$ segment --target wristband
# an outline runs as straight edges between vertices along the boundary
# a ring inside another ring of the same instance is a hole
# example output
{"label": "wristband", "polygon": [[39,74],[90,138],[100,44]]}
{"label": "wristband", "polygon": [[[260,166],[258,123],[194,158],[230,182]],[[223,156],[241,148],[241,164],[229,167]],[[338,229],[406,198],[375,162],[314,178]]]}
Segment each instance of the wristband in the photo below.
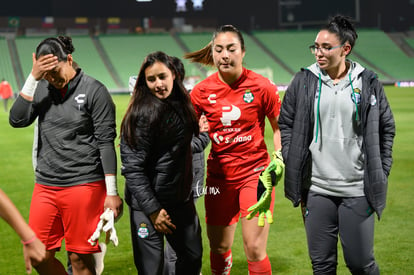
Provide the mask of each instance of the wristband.
{"label": "wristband", "polygon": [[27,96],[32,98],[34,94],[39,81],[36,80],[31,73],[30,73],[26,80],[26,81],[21,91],[21,93]]}
{"label": "wristband", "polygon": [[115,175],[105,175],[105,179],[106,189],[107,195],[112,196],[117,196],[118,194],[117,190],[116,177]]}
{"label": "wristband", "polygon": [[21,242],[23,245],[27,245],[34,242],[36,239],[36,235],[33,236],[33,237],[26,241],[21,240]]}
{"label": "wristband", "polygon": [[282,154],[281,149],[278,150],[274,152],[273,153],[275,158],[280,159],[283,163],[284,161]]}

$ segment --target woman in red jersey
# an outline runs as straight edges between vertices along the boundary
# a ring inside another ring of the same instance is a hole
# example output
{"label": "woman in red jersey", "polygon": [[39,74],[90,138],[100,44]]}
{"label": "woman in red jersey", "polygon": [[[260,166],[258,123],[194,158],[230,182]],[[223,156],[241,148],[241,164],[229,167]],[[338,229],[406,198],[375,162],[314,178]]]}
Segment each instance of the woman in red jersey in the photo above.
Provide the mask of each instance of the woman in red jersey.
{"label": "woman in red jersey", "polygon": [[[205,202],[206,212],[207,233],[210,245],[210,261],[212,274],[230,274],[232,263],[232,256],[231,249],[237,224],[241,219],[244,248],[248,263],[249,274],[271,274],[271,266],[266,250],[269,228],[268,223],[263,226],[258,226],[258,217],[248,220],[249,208],[257,202],[258,192],[258,179],[261,172],[268,166],[270,159],[264,139],[265,118],[268,118],[274,132],[274,150],[281,149],[280,133],[277,121],[281,104],[276,85],[266,78],[243,67],[243,59],[245,55],[244,40],[240,31],[232,25],[225,25],[218,28],[209,44],[202,49],[185,55],[186,59],[207,65],[214,65],[218,71],[196,85],[190,95],[198,117],[205,113],[209,124],[209,134],[212,144],[207,163],[207,172]],[[274,192],[272,192],[271,212],[273,208]]]}

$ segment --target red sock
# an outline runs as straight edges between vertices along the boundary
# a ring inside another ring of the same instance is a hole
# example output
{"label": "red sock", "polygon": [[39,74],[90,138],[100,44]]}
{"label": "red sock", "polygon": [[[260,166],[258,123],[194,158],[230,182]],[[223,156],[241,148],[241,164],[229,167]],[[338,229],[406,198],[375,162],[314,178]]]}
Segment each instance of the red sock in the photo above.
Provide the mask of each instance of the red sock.
{"label": "red sock", "polygon": [[263,260],[255,262],[248,261],[248,267],[249,275],[267,275],[272,274],[271,266],[270,261],[267,255],[266,256]]}
{"label": "red sock", "polygon": [[223,254],[217,254],[210,251],[210,262],[212,275],[229,275],[231,270],[232,264],[232,254],[231,249],[229,250]]}

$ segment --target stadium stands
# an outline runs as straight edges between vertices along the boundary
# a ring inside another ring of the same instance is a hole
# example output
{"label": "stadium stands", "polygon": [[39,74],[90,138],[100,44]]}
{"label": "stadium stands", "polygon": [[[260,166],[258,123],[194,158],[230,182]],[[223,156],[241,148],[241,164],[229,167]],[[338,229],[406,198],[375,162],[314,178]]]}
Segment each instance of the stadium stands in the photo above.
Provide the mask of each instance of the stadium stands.
{"label": "stadium stands", "polygon": [[[130,76],[137,74],[144,58],[148,53],[159,50],[181,58],[185,52],[197,50],[206,45],[211,39],[211,32],[203,33],[161,33],[139,34],[102,34],[97,36],[83,35],[73,35],[73,42],[76,49],[73,55],[76,61],[84,71],[104,83],[113,92],[128,91],[128,80]],[[244,33],[246,47],[245,66],[262,74],[273,80],[277,85],[287,85],[296,71],[314,62],[314,58],[308,48],[313,42],[315,38],[315,31],[256,31],[250,34]],[[380,80],[387,84],[397,81],[414,81],[414,58],[409,56],[384,32],[377,30],[361,30],[355,47],[351,55],[351,59],[355,60],[378,73]],[[1,37],[0,41],[0,78],[4,76],[12,85],[13,89],[17,91],[22,82],[15,73],[20,70],[24,79],[29,73],[32,65],[31,54],[41,40],[46,37],[40,36],[16,36],[13,43]],[[183,60],[186,70],[186,75],[194,77],[199,80],[212,72],[212,68],[202,66]],[[407,46],[414,50],[414,38],[407,35],[404,39]],[[10,47],[15,47],[17,57],[11,54]]]}
{"label": "stadium stands", "polygon": [[308,65],[314,62],[314,58],[309,50],[309,46],[312,45],[315,38],[315,31],[266,31],[257,32],[257,31],[252,33],[256,38],[262,42],[264,46],[268,49],[294,72],[298,71],[303,67]]}
{"label": "stadium stands", "polygon": [[[144,35],[103,35],[99,36],[100,42],[107,53],[111,62],[123,81],[124,87],[128,87],[128,82],[129,76],[137,74],[146,55],[155,51],[164,51],[170,55],[182,58],[184,51],[173,38],[170,34],[148,34]],[[185,65],[187,75],[202,75],[194,65],[183,60]]]}
{"label": "stadium stands", "polygon": [[404,52],[394,44],[390,38],[383,32],[378,30],[360,30],[358,35],[359,35],[355,49],[355,52],[363,56],[373,64],[391,76],[393,80],[412,80],[414,77],[414,58],[411,58],[404,54]]}
{"label": "stadium stands", "polygon": [[406,40],[409,45],[414,49],[414,38],[407,38]]}
{"label": "stadium stands", "polygon": [[9,52],[8,44],[6,39],[0,38],[0,82],[3,78],[8,81],[12,87],[13,92],[15,93],[19,90],[18,88],[11,58]]}
{"label": "stadium stands", "polygon": [[45,37],[41,36],[36,36],[38,37],[16,37],[15,39],[15,43],[20,62],[21,67],[23,74],[24,77],[27,77],[31,71],[32,65],[32,54],[35,50],[37,46]]}
{"label": "stadium stands", "polygon": [[[90,36],[74,36],[72,38],[75,49],[73,55],[74,59],[83,70],[88,74],[97,78],[109,88],[107,89],[116,89],[117,87],[114,82],[104,64],[93,44]],[[16,37],[16,43],[24,76],[26,77],[30,72],[32,65],[31,55],[35,50],[37,46],[45,37]]]}
{"label": "stadium stands", "polygon": [[72,37],[75,50],[74,54],[73,52],[74,59],[78,64],[84,71],[85,73],[94,77],[101,81],[108,89],[113,90],[119,88],[110,72],[105,65],[104,60],[100,55],[92,40],[90,36],[75,36],[77,37]]}

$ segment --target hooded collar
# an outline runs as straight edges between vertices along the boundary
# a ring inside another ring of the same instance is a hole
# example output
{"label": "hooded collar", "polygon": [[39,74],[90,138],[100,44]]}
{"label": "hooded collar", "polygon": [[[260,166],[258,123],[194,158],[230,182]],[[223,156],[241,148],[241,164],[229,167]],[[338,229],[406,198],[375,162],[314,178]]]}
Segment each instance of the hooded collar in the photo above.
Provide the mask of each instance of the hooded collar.
{"label": "hooded collar", "polygon": [[[316,123],[315,144],[318,140],[319,126],[319,112],[320,101],[322,94],[322,83],[328,86],[333,82],[332,80],[325,70],[321,69],[316,62],[314,64],[310,65],[307,69],[313,73],[314,75],[318,77],[318,87],[317,106]],[[365,69],[358,63],[348,59],[345,62],[349,62],[350,66],[347,73],[346,81],[348,81],[351,87],[352,93],[355,98],[355,91],[354,93],[353,83],[358,77]],[[358,120],[358,106],[355,100],[356,114],[355,120]]]}
{"label": "hooded collar", "polygon": [[[350,64],[350,66],[347,73],[346,80],[349,80],[349,74],[351,77],[351,81],[353,81],[366,69],[357,62],[353,61],[349,59],[346,59],[346,62]],[[310,71],[316,76],[319,78],[320,77],[322,82],[326,85],[332,80],[325,70],[321,69],[318,64],[316,62],[306,68]]]}

